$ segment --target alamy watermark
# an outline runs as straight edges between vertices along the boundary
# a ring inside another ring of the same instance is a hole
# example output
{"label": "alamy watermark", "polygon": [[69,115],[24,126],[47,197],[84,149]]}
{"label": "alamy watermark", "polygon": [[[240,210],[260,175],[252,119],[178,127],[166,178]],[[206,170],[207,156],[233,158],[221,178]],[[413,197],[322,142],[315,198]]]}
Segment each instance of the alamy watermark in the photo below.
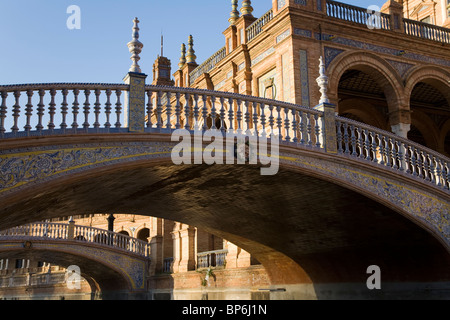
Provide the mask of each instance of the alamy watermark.
{"label": "alamy watermark", "polygon": [[368,7],[367,12],[369,16],[368,17],[366,22],[367,26],[370,30],[379,29],[381,29],[381,8],[375,5],[372,5]]}
{"label": "alamy watermark", "polygon": [[370,290],[381,290],[381,269],[379,266],[375,265],[370,265],[367,270],[367,274],[368,274],[372,275],[367,279],[367,288]]}
{"label": "alamy watermark", "polygon": [[75,5],[72,5],[67,8],[66,13],[70,15],[66,21],[66,25],[69,30],[80,30],[81,28],[81,10],[79,6]]}
{"label": "alamy watermark", "polygon": [[[215,129],[211,129],[206,131],[198,130],[191,131],[184,129],[178,129],[172,135],[172,142],[180,142],[173,148],[171,156],[172,160],[175,165],[207,164],[208,165],[230,165],[235,164],[242,165],[246,164],[255,165],[261,165],[261,175],[276,175],[279,170],[279,136],[271,134],[267,136],[264,135],[260,136],[250,133],[236,133],[231,130],[225,132]],[[204,147],[207,142],[208,146]]]}
{"label": "alamy watermark", "polygon": [[81,283],[82,279],[81,274],[81,268],[75,265],[72,265],[67,268],[66,273],[66,280],[67,288],[70,290],[80,290],[81,288]]}

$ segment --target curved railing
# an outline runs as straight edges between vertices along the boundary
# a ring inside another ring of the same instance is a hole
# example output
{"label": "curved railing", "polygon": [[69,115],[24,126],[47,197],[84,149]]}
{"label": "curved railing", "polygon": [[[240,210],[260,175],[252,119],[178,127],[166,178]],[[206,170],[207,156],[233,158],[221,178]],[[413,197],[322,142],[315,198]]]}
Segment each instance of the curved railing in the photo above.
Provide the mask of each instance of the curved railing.
{"label": "curved railing", "polygon": [[[146,133],[172,133],[175,129],[200,130],[217,129],[224,133],[230,132],[256,135],[266,137],[272,134],[279,137],[281,143],[312,148],[323,152],[327,138],[325,123],[329,121],[321,111],[289,103],[257,97],[224,92],[197,89],[147,85],[145,89],[145,97],[142,123]],[[0,86],[2,101],[0,109],[0,145],[1,139],[41,135],[97,133],[128,133],[128,129],[121,126],[123,114],[120,94],[129,90],[129,85],[99,84],[39,84],[35,85]],[[336,135],[338,154],[381,165],[428,182],[443,190],[450,190],[450,159],[425,147],[391,133],[344,118],[332,116],[337,128]],[[83,110],[84,118],[83,129],[78,129],[77,118],[80,106],[77,94],[83,92],[85,100]],[[68,104],[72,105],[72,117],[74,121],[70,130],[67,126]],[[113,103],[116,107],[116,125],[113,129],[110,123]],[[92,90],[96,97],[92,114],[89,97]],[[32,98],[35,91],[39,93],[39,101],[35,110]],[[49,121],[47,129],[42,128],[44,113]],[[63,123],[57,131],[55,127],[55,119],[60,119]],[[8,122],[12,123],[11,131],[7,133],[4,125]],[[8,105],[6,97],[12,92],[14,98]],[[20,98],[25,95],[27,99],[24,110]],[[72,100],[68,100],[68,91],[73,91]],[[62,94],[58,103],[55,91]],[[18,125],[19,122],[25,123],[21,132]],[[49,102],[46,108],[45,97]],[[32,131],[31,128],[36,126],[37,130]],[[118,100],[112,100],[113,94]]]}
{"label": "curved railing", "polygon": [[129,86],[124,84],[98,84],[76,83],[56,83],[54,84],[33,84],[0,86],[0,138],[36,136],[50,134],[104,133],[119,132],[123,129],[124,118],[121,97],[124,92],[129,91]]}
{"label": "curved railing", "polygon": [[447,157],[410,140],[402,138],[394,134],[356,121],[341,117],[336,118],[338,153],[356,158],[372,163],[388,167],[400,172],[417,177],[446,190],[450,190],[450,159]]}
{"label": "curved railing", "polygon": [[149,243],[121,234],[108,231],[101,229],[84,226],[77,226],[68,224],[46,223],[35,223],[17,227],[2,231],[0,231],[0,240],[28,239],[60,241],[70,241],[86,243],[94,243],[98,245],[114,248],[144,257],[150,257],[150,247]]}

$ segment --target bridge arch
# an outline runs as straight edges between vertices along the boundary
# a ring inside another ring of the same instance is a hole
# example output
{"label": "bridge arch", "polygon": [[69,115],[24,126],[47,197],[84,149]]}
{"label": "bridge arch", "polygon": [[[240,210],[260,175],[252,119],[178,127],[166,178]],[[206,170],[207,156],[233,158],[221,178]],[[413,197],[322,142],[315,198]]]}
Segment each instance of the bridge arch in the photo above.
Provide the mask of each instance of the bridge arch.
{"label": "bridge arch", "polygon": [[[137,139],[147,150],[147,154],[135,149],[136,155],[120,153],[122,158],[91,164],[82,169],[69,170],[34,182],[17,187],[17,193],[12,188],[1,196],[5,207],[0,210],[0,226],[8,227],[19,222],[23,223],[70,214],[83,214],[119,212],[154,216],[193,225],[231,241],[254,255],[266,267],[274,285],[302,283],[310,286],[317,281],[324,281],[326,272],[320,273],[317,269],[330,271],[336,257],[309,252],[315,259],[309,258],[306,243],[313,243],[318,252],[322,250],[330,253],[329,243],[346,243],[347,239],[336,234],[335,224],[339,225],[344,218],[346,228],[350,228],[348,223],[355,218],[363,228],[363,217],[372,220],[364,214],[364,205],[375,212],[375,229],[369,238],[357,232],[368,246],[376,242],[375,238],[381,235],[382,225],[401,225],[402,232],[411,232],[433,248],[432,252],[449,250],[448,241],[450,234],[447,195],[434,186],[404,175],[397,174],[383,166],[378,167],[343,156],[329,155],[306,148],[299,148],[282,145],[281,174],[270,180],[262,180],[257,167],[249,166],[208,166],[173,166],[169,153],[174,144],[170,140],[170,135],[135,135],[123,139],[115,136],[117,145],[124,149],[131,148]],[[311,219],[312,209],[330,201],[330,207],[340,207],[339,195],[345,199],[346,206],[334,216],[323,216],[324,221],[330,220],[329,227],[321,232],[329,238],[318,238],[316,234],[310,234],[302,219]],[[92,152],[95,147],[106,152],[112,143],[96,136],[94,144],[91,137],[78,137],[74,142],[80,154],[84,142],[91,141],[84,146]],[[289,224],[289,245],[278,239],[267,237],[267,231],[286,234],[286,230],[274,219],[282,208],[287,209],[283,220]],[[342,265],[339,274],[346,276],[325,279],[329,281],[336,280],[356,281]],[[39,139],[42,150],[46,149],[44,140],[55,142],[54,137]],[[223,202],[234,206],[231,214],[224,211]],[[256,232],[249,229],[257,221],[261,221],[260,230]],[[388,216],[389,223],[382,224],[383,216]],[[347,254],[365,255],[355,248],[355,252]],[[91,196],[96,193],[102,194],[101,199]],[[369,262],[367,255],[361,263]],[[327,267],[318,268],[323,261]],[[273,192],[280,189],[284,190],[281,194]],[[293,202],[300,209],[292,209]],[[397,233],[389,229],[391,236]],[[300,246],[304,251],[296,251]],[[436,245],[438,239],[442,245]],[[51,153],[55,150],[45,150]]]}

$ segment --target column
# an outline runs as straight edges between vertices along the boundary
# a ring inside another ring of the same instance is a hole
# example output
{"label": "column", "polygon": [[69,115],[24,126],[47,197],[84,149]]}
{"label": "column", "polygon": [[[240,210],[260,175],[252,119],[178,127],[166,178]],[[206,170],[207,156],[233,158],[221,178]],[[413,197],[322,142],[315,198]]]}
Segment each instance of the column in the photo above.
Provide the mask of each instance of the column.
{"label": "column", "polygon": [[190,271],[195,270],[196,266],[196,261],[195,238],[196,229],[194,228],[187,225],[183,225],[185,226],[179,231],[180,239],[180,243],[181,249],[180,247],[181,258],[179,264],[179,268],[178,272],[186,272]]}

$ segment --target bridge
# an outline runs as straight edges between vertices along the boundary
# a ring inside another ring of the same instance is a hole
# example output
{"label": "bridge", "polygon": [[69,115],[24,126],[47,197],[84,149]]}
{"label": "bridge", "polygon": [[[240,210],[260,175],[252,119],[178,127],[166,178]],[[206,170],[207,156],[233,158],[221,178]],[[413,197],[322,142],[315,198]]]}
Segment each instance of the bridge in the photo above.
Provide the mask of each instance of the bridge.
{"label": "bridge", "polygon": [[[323,282],[322,275],[308,275],[317,271],[309,256],[357,245],[358,249],[374,246],[369,256],[361,255],[361,263],[371,262],[381,244],[397,243],[405,253],[426,254],[420,249],[426,242],[437,251],[448,251],[450,242],[449,190],[450,182],[449,159],[420,145],[387,132],[335,115],[330,104],[322,104],[323,111],[272,100],[229,93],[185,88],[149,86],[141,87],[145,101],[137,101],[142,113],[147,112],[141,118],[142,133],[120,125],[123,120],[120,98],[121,93],[131,94],[132,86],[101,84],[43,84],[39,85],[2,86],[0,162],[1,179],[0,200],[0,225],[4,229],[27,223],[74,214],[121,212],[155,216],[195,225],[232,241],[255,255],[265,266],[275,284],[312,283],[315,276]],[[170,156],[176,143],[171,140],[171,132],[183,127],[193,133],[194,126],[206,130],[215,126],[221,132],[249,131],[258,136],[276,134],[280,144],[280,172],[272,177],[262,177],[256,165],[174,165]],[[5,132],[7,109],[6,98],[10,92],[16,97],[10,118],[13,124],[11,132]],[[77,128],[78,94],[81,90],[84,94],[84,128]],[[50,92],[48,128],[43,129],[44,98]],[[62,94],[59,129],[55,127],[56,93]],[[32,95],[35,91],[39,93],[36,123],[31,122],[33,112]],[[68,91],[73,92],[72,125],[68,128]],[[90,91],[95,93],[94,113],[95,122],[90,124]],[[112,103],[116,106],[116,124],[113,129],[109,124]],[[19,99],[24,94],[28,99],[23,115]],[[19,119],[24,120],[26,130],[19,130]],[[321,235],[314,229],[326,222]],[[103,93],[106,102],[101,109],[100,97]],[[344,275],[344,281],[353,282],[351,275]],[[100,126],[101,115],[105,120],[105,125]]]}
{"label": "bridge", "polygon": [[149,244],[143,241],[120,234],[90,227],[82,226],[76,226],[73,221],[68,224],[46,223],[35,223],[0,231],[0,258],[14,258],[15,256],[40,261],[44,261],[67,268],[71,266],[76,266],[80,268],[81,274],[89,284],[92,290],[92,297],[100,293],[103,299],[137,299],[146,297],[148,271],[150,260],[150,249]]}
{"label": "bridge", "polygon": [[[141,47],[136,38],[129,45],[134,63],[123,84],[58,83],[0,86],[0,230],[62,216],[118,212],[158,217],[191,225],[228,240],[249,252],[265,266],[274,290],[273,299],[346,298],[448,297],[450,278],[450,163],[446,156],[392,133],[337,115],[327,96],[328,80],[322,60],[318,82],[322,96],[319,104],[314,108],[258,97],[218,91],[144,84],[146,77],[137,64]],[[195,163],[195,151],[212,151],[205,138],[212,129],[216,135],[240,134],[278,144],[279,168],[278,173],[270,176],[261,175],[260,170],[265,165],[251,163],[227,165]],[[173,138],[173,132],[181,129],[190,134],[193,162],[175,165],[171,154],[181,141]],[[383,291],[367,290],[367,266],[378,265],[382,269]],[[76,243],[71,240],[61,248]],[[32,241],[32,251],[39,245]],[[76,241],[77,248],[84,242]]]}

